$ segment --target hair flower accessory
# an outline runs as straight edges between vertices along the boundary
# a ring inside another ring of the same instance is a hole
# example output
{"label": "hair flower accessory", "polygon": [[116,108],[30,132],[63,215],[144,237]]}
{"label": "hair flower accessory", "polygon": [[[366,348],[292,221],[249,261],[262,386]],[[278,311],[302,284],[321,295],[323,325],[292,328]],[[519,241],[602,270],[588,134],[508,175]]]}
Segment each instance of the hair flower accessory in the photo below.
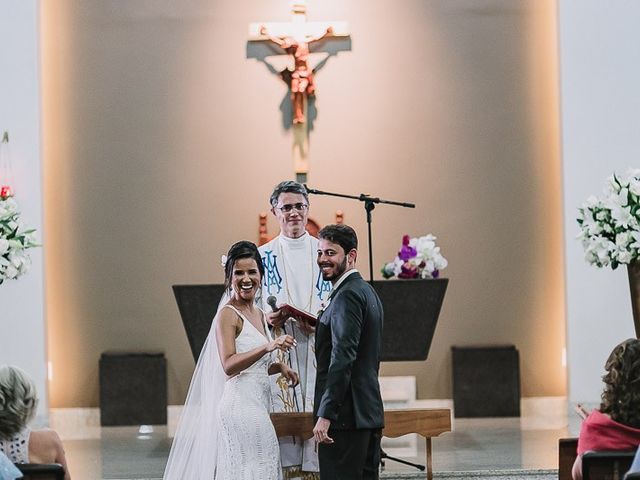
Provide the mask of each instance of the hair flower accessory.
{"label": "hair flower accessory", "polygon": [[221,255],[221,266],[224,268],[226,268],[227,260],[227,255],[223,255],[225,254]]}
{"label": "hair flower accessory", "polygon": [[436,237],[430,234],[416,238],[410,238],[409,235],[404,235],[402,239],[402,245],[395,259],[383,266],[381,271],[384,278],[397,278],[408,279],[421,278],[425,279],[430,278],[438,278],[442,270],[447,267],[448,261],[444,258],[440,252],[440,247],[437,247],[435,242]]}

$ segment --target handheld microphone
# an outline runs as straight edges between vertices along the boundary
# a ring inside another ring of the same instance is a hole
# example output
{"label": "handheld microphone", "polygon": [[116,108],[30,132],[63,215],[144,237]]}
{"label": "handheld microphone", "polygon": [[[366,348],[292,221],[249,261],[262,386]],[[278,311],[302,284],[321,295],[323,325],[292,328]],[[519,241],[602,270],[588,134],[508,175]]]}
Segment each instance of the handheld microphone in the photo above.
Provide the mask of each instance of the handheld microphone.
{"label": "handheld microphone", "polygon": [[277,300],[275,296],[272,295],[267,298],[267,303],[271,308],[273,312],[277,312],[278,310],[277,306],[276,305]]}
{"label": "handheld microphone", "polygon": [[[267,303],[271,308],[273,312],[277,312],[278,310],[276,303],[277,301],[276,297],[272,295],[270,295],[267,299]],[[286,327],[284,323],[282,325],[282,329],[285,334],[287,334]]]}

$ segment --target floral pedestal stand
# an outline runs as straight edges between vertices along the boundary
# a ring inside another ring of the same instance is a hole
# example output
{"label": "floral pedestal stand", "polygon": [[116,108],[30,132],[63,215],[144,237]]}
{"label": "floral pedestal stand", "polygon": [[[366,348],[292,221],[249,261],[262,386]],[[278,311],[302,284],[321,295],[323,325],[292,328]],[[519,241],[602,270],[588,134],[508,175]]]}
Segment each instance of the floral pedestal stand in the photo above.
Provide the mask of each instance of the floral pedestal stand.
{"label": "floral pedestal stand", "polygon": [[633,261],[627,266],[631,299],[636,338],[640,338],[640,261]]}

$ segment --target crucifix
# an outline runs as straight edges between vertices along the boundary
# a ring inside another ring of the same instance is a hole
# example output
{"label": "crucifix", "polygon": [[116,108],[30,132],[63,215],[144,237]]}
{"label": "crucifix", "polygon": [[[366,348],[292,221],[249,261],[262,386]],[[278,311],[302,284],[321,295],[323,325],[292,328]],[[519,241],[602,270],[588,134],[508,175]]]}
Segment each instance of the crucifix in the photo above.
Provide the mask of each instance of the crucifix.
{"label": "crucifix", "polygon": [[346,22],[306,22],[306,0],[294,0],[292,3],[291,22],[265,23],[250,23],[249,28],[249,41],[268,41],[275,45],[291,56],[294,64],[280,72],[281,77],[289,85],[292,108],[292,117],[293,143],[292,152],[297,182],[306,183],[309,170],[309,135],[308,98],[315,95],[314,70],[309,64],[310,45],[327,37],[348,37],[348,27]]}

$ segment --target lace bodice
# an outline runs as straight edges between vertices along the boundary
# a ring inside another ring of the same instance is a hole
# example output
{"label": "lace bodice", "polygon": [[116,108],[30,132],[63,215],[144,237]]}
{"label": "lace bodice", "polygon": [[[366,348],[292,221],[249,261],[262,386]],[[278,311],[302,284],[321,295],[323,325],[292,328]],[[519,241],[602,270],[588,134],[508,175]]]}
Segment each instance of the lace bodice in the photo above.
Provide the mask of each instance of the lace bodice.
{"label": "lace bodice", "polygon": [[[204,479],[225,480],[282,480],[282,472],[276,434],[270,419],[271,402],[268,371],[272,355],[266,354],[248,368],[236,375],[229,377],[224,373],[217,345],[216,329],[219,318],[219,312],[214,319],[195,370],[164,474],[164,480]],[[271,339],[268,332],[261,331],[250,323],[238,310],[228,305],[242,320],[242,330],[235,339],[235,352],[242,353],[264,346]]]}
{"label": "lace bodice", "polygon": [[[272,338],[268,338],[261,332],[237,309],[230,305],[226,305],[226,308],[230,308],[242,318],[243,322],[242,330],[236,339],[235,344],[237,353],[243,353],[252,350],[269,342]],[[246,369],[242,371],[239,375],[252,373],[266,375],[269,366],[272,362],[270,353],[262,357],[252,365]],[[263,315],[262,325],[264,330],[269,336],[269,331],[265,324]]]}
{"label": "lace bodice", "polygon": [[[220,427],[219,440],[221,447],[218,452],[218,459],[215,480],[281,480],[281,471],[277,438],[269,416],[271,404],[268,370],[271,360],[271,354],[265,354],[251,366],[226,381],[218,412],[218,420]],[[270,339],[261,332],[241,313],[228,304],[243,320],[243,329],[235,339],[236,353],[243,353],[266,344]],[[267,335],[269,330],[263,327]]]}

